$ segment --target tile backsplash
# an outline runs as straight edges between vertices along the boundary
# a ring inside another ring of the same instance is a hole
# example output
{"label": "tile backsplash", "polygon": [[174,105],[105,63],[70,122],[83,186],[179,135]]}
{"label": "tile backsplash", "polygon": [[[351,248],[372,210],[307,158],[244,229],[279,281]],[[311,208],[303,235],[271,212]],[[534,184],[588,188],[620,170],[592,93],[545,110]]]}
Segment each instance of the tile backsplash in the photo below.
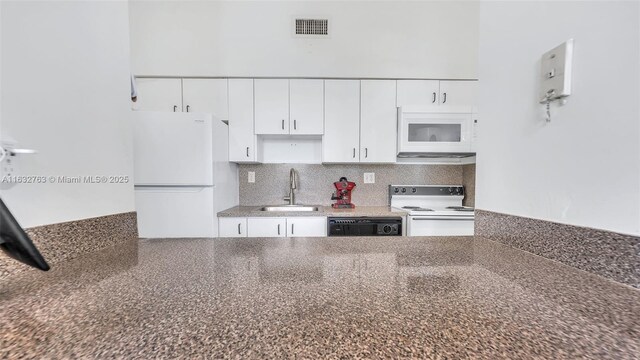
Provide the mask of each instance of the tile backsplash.
{"label": "tile backsplash", "polygon": [[[334,189],[333,183],[343,176],[357,184],[353,194],[352,200],[354,204],[362,206],[383,206],[388,204],[388,185],[393,184],[445,185],[456,184],[463,184],[468,185],[463,178],[463,165],[437,165],[355,164],[244,164],[239,166],[240,200],[240,205],[247,206],[274,204],[282,204],[286,202],[282,198],[288,194],[289,178],[289,170],[294,167],[298,174],[298,189],[296,189],[296,202],[304,204],[325,205],[331,204],[331,195]],[[363,180],[365,172],[375,172],[375,184],[365,184]],[[255,172],[255,183],[248,183],[248,172]],[[464,199],[466,203],[473,203],[473,200]],[[464,172],[470,174],[470,168]],[[468,196],[474,196],[471,191]]]}

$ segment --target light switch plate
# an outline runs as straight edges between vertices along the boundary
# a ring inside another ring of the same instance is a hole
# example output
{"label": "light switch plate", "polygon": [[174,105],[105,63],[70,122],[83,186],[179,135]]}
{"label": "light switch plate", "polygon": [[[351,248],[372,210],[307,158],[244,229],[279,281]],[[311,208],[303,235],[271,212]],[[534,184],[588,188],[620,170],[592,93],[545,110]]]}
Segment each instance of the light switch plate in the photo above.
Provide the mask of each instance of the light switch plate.
{"label": "light switch plate", "polygon": [[249,171],[248,174],[248,183],[255,183],[255,172],[251,171]]}
{"label": "light switch plate", "polygon": [[366,184],[371,183],[375,183],[375,173],[364,173],[364,183]]}

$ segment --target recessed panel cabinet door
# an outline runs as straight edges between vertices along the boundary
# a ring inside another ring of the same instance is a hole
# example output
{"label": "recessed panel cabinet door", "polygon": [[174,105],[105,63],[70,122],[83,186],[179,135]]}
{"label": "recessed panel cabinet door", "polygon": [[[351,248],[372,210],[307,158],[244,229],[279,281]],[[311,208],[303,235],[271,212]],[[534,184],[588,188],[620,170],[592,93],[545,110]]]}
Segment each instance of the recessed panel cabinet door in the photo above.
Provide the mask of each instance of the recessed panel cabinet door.
{"label": "recessed panel cabinet door", "polygon": [[439,104],[439,96],[440,92],[438,80],[397,80],[397,107],[408,106],[435,106]]}
{"label": "recessed panel cabinet door", "polygon": [[394,163],[396,160],[397,148],[397,135],[396,80],[361,80],[361,109],[360,132],[360,162],[377,163]]}
{"label": "recessed panel cabinet door", "polygon": [[477,86],[477,81],[440,81],[440,105],[457,106],[476,106]]}
{"label": "recessed panel cabinet door", "polygon": [[324,106],[323,102],[324,92],[324,81],[313,79],[290,79],[290,115],[289,126],[290,134],[295,135],[322,135],[324,130]]}
{"label": "recessed panel cabinet door", "polygon": [[166,78],[162,79],[150,78],[138,78],[136,81],[138,94],[137,99],[133,106],[134,110],[147,111],[155,111],[178,112],[182,111],[182,96],[181,79]]}
{"label": "recessed panel cabinet door", "polygon": [[202,112],[211,113],[220,119],[228,120],[228,79],[183,79],[183,111],[188,112]]}
{"label": "recessed panel cabinet door", "polygon": [[289,134],[289,80],[285,79],[255,79],[255,132],[257,135],[280,134]]}
{"label": "recessed panel cabinet door", "polygon": [[360,80],[325,80],[325,132],[323,137],[322,146],[323,154],[322,161],[329,163],[348,163],[359,162],[360,158],[359,126],[360,118]]}
{"label": "recessed panel cabinet door", "polygon": [[257,157],[256,148],[257,141],[254,132],[253,109],[253,79],[229,79],[229,160],[233,162],[255,162]]}

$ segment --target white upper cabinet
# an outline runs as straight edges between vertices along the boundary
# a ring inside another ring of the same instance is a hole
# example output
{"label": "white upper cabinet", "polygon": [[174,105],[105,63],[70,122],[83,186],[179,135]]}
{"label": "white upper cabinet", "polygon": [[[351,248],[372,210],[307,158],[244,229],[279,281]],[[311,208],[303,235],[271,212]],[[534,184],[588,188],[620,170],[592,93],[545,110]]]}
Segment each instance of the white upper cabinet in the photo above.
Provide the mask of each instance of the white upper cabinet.
{"label": "white upper cabinet", "polygon": [[278,134],[289,134],[289,80],[285,79],[255,79],[255,134],[261,135]]}
{"label": "white upper cabinet", "polygon": [[432,106],[436,105],[459,106],[476,106],[477,81],[470,81],[462,80],[458,81],[438,80],[397,80],[397,106]]}
{"label": "white upper cabinet", "polygon": [[477,97],[477,81],[440,81],[440,104],[451,106],[475,106]]}
{"label": "white upper cabinet", "polygon": [[138,78],[136,80],[138,95],[136,103],[133,106],[135,110],[146,111],[182,111],[182,94],[181,79],[165,78]]}
{"label": "white upper cabinet", "polygon": [[235,162],[257,162],[257,151],[256,147],[257,143],[256,136],[254,133],[254,111],[253,104],[254,96],[253,79],[229,79],[228,87],[229,91],[229,160]]}
{"label": "white upper cabinet", "polygon": [[440,82],[437,80],[397,80],[397,106],[399,107],[413,105],[427,106],[430,105],[438,105],[440,89],[439,90]]}
{"label": "white upper cabinet", "polygon": [[360,158],[359,130],[360,130],[360,80],[325,80],[325,130],[322,143],[322,162],[333,162],[346,163],[359,162]]}
{"label": "white upper cabinet", "polygon": [[324,81],[313,79],[290,79],[290,113],[289,130],[291,135],[322,135],[324,131],[324,106],[323,102],[324,92]]}
{"label": "white upper cabinet", "polygon": [[360,127],[360,162],[377,163],[392,163],[396,162],[397,147],[396,146],[397,138],[396,134],[397,128],[396,87],[396,80],[361,80],[361,104]]}
{"label": "white upper cabinet", "polygon": [[136,78],[138,90],[138,99],[133,109],[145,111],[202,112],[211,113],[222,120],[228,120],[228,79],[184,79],[162,78]]}
{"label": "white upper cabinet", "polygon": [[183,91],[183,105],[182,110],[186,112],[203,112],[210,113],[219,118],[225,120],[229,120],[228,103],[228,79],[182,79]]}

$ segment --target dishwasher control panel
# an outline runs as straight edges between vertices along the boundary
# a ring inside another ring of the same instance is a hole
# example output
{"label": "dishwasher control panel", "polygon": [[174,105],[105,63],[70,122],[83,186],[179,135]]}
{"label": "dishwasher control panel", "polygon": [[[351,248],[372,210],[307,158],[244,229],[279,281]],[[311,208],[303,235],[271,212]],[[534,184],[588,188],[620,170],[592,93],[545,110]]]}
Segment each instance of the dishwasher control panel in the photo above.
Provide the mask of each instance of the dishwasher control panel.
{"label": "dishwasher control panel", "polygon": [[398,236],[402,235],[402,217],[328,217],[328,236]]}

